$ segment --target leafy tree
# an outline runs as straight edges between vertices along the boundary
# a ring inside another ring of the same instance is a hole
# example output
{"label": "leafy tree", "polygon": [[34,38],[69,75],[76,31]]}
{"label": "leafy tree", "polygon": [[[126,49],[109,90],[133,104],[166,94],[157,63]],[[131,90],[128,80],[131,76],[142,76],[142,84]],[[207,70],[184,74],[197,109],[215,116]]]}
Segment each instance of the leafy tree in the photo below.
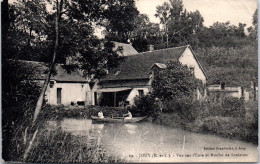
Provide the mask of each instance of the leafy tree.
{"label": "leafy tree", "polygon": [[26,1],[18,0],[13,4],[9,5],[9,10],[8,14],[10,18],[9,27],[7,31],[5,31],[5,39],[3,43],[3,58],[13,58],[29,60],[29,59],[34,60],[38,58],[43,52],[41,50],[42,44],[48,27],[45,25],[47,25],[45,17],[48,15],[46,9],[45,2],[42,0],[30,1]]}
{"label": "leafy tree", "polygon": [[122,0],[110,0],[112,1],[107,1],[106,8],[104,11],[104,17],[106,18],[104,23],[100,23],[106,28],[105,32],[107,36],[105,37],[111,40],[112,40],[126,43],[128,39],[132,38],[131,37],[131,34],[134,30],[136,28],[136,24],[134,22],[135,18],[138,16],[139,12],[136,7],[135,5],[135,1],[133,0],[126,0],[128,1]]}
{"label": "leafy tree", "polygon": [[196,89],[199,85],[201,82],[193,76],[192,75],[187,66],[183,66],[179,61],[171,61],[166,64],[167,68],[165,69],[160,70],[156,73],[155,71],[154,78],[152,85],[152,94],[156,97],[164,101],[167,100],[174,100],[179,99],[185,97],[193,97]]}
{"label": "leafy tree", "polygon": [[198,32],[199,46],[202,47],[210,47],[214,46],[227,47],[239,47],[243,45],[247,45],[251,43],[250,39],[246,36],[245,32],[245,28],[246,24],[242,23],[239,23],[238,26],[232,25],[231,25],[229,21],[227,22],[217,22],[213,23],[213,25],[209,27],[203,27],[199,33]]}
{"label": "leafy tree", "polygon": [[248,28],[249,34],[249,36],[254,39],[257,39],[258,32],[257,34],[258,28],[258,15],[257,17],[258,10],[256,9],[255,13],[253,15],[253,23],[252,21],[253,26],[251,26]]}
{"label": "leafy tree", "polygon": [[162,42],[164,42],[164,38],[163,36],[167,37],[166,38],[166,47],[168,47],[169,41],[169,29],[168,31],[169,27],[168,28],[169,24],[169,23],[171,19],[170,6],[170,4],[166,2],[164,2],[163,5],[159,6],[156,7],[156,12],[155,16],[160,18],[160,23],[161,23],[163,27],[162,34]]}
{"label": "leafy tree", "polygon": [[[199,11],[191,12],[187,12],[187,11],[183,9],[183,4],[182,0],[170,0],[170,3],[165,2],[162,6],[157,6],[157,8],[155,16],[160,18],[160,23],[161,23],[163,27],[162,32],[162,42],[166,44],[164,45],[167,47],[180,46],[178,45],[190,44],[194,46],[198,44],[197,34],[203,26],[203,21],[204,21]],[[164,38],[165,35],[165,40]]]}
{"label": "leafy tree", "polygon": [[153,23],[151,23],[147,15],[143,14],[139,14],[136,18],[134,23],[135,23],[136,26],[131,36],[131,41],[133,45],[133,46],[138,52],[142,52],[147,51],[147,47],[149,43],[150,44],[155,45],[159,43],[160,35],[159,28],[159,24]]}

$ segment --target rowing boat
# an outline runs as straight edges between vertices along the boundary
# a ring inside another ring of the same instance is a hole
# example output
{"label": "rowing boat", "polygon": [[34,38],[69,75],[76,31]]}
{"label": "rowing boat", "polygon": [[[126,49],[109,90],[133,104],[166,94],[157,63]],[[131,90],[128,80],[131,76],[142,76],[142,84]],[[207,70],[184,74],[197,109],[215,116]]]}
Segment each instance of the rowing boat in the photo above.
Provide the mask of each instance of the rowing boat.
{"label": "rowing boat", "polygon": [[112,117],[114,118],[108,117],[100,118],[96,116],[91,116],[93,122],[97,122],[104,123],[104,122],[111,123],[117,123],[121,122],[126,123],[133,123],[142,121],[147,117],[134,117],[131,119],[124,119],[124,117]]}

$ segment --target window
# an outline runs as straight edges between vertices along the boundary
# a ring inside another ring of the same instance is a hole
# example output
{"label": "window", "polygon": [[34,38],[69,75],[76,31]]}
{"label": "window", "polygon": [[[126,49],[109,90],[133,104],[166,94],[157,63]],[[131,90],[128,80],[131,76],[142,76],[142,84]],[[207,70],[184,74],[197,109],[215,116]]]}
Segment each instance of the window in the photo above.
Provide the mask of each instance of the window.
{"label": "window", "polygon": [[192,66],[188,69],[190,69],[190,72],[193,77],[194,75],[194,66]]}
{"label": "window", "polygon": [[221,82],[221,89],[224,90],[225,88],[225,83],[223,82]]}
{"label": "window", "polygon": [[144,91],[142,90],[138,90],[139,96],[144,95]]}
{"label": "window", "polygon": [[50,81],[50,88],[53,88],[54,84],[54,81]]}

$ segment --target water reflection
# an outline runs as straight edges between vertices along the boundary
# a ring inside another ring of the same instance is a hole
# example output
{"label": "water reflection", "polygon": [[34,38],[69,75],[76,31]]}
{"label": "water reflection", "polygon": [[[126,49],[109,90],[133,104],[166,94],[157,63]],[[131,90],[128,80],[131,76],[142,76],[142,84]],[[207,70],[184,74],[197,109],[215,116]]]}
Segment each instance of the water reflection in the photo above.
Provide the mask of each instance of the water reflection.
{"label": "water reflection", "polygon": [[[158,125],[147,122],[142,123],[122,124],[124,123],[106,124],[92,124],[92,120],[84,119],[80,120],[74,119],[65,119],[60,122],[61,129],[74,135],[86,136],[97,141],[98,145],[102,145],[110,154],[121,157],[129,162],[178,162],[187,161],[192,162],[207,161],[212,162],[221,160],[225,162],[243,160],[250,160],[248,159],[256,160],[258,155],[257,148],[255,145],[240,141],[228,139],[211,135],[206,135],[194,133],[165,126]],[[248,155],[247,157],[220,157],[203,158],[201,157],[177,157],[176,154],[189,154],[194,155],[194,153],[201,154],[210,153],[208,154],[217,153],[239,153],[242,151],[225,151],[221,150],[217,151],[205,150],[205,147],[245,147]],[[51,122],[48,128],[53,128],[58,125],[52,122]],[[161,157],[151,157],[156,154],[157,155],[164,155]]]}

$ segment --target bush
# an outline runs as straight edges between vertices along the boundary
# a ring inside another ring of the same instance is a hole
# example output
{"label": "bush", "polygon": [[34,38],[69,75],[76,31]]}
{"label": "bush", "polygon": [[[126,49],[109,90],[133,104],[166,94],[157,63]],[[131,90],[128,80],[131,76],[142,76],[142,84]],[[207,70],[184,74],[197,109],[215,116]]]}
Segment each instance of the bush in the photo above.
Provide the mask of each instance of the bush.
{"label": "bush", "polygon": [[77,107],[70,107],[56,106],[50,107],[52,106],[45,106],[42,110],[39,117],[40,117],[39,120],[41,120],[41,118],[45,120],[52,119],[74,118],[89,118],[92,116],[97,116],[99,111],[103,110],[102,111],[105,117],[121,117],[124,115],[123,114],[127,113],[127,109],[126,109],[123,107],[103,107],[97,106]]}
{"label": "bush", "polygon": [[249,126],[253,128],[257,131],[258,129],[258,101],[250,101],[245,104],[246,108],[246,119],[249,123]]}
{"label": "bush", "polygon": [[222,116],[227,117],[241,117],[241,118],[245,116],[246,112],[244,103],[244,99],[240,98],[241,99],[234,97],[225,97],[227,98],[223,99],[222,103],[223,111]]}
{"label": "bush", "polygon": [[197,104],[199,109],[199,116],[202,118],[213,116],[232,117],[239,117],[243,118],[244,117],[246,113],[244,101],[243,99],[239,99],[234,97],[226,97],[226,98],[219,102],[217,102],[209,100],[202,101],[201,103]]}
{"label": "bush", "polygon": [[170,101],[164,101],[163,104],[164,105],[163,112],[168,113],[173,113],[178,115],[182,118],[186,120],[193,121],[198,117],[199,117],[200,113],[200,102],[187,97],[183,97],[185,98],[182,98]]}
{"label": "bush", "polygon": [[201,119],[196,120],[190,130],[198,132],[202,132],[218,134],[218,135],[229,138],[234,138],[254,143],[258,143],[258,131],[249,126],[248,121],[246,121],[242,118],[229,117],[211,116],[213,117],[208,117]]}
{"label": "bush", "polygon": [[160,109],[159,104],[155,102],[155,98],[150,94],[146,94],[148,95],[144,95],[136,97],[134,102],[135,106],[133,106],[131,110],[133,111],[131,112],[144,116],[151,115],[158,112]]}

